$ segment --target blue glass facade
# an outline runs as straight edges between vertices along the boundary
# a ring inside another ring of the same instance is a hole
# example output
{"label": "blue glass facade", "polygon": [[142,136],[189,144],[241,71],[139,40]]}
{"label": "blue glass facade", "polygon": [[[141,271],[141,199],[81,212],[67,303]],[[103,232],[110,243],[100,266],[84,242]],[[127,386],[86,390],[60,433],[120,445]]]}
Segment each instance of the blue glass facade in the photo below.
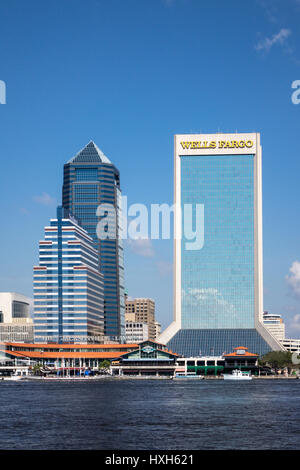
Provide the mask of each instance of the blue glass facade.
{"label": "blue glass facade", "polygon": [[57,212],[57,219],[51,220],[50,225],[45,228],[45,239],[39,244],[39,265],[34,268],[34,327],[35,341],[40,342],[58,341],[59,342],[86,341],[88,337],[102,337],[104,333],[104,304],[103,277],[99,270],[98,252],[93,248],[93,241],[88,235],[74,220],[69,218],[65,211],[60,207]]}
{"label": "blue glass facade", "polygon": [[254,155],[210,155],[196,156],[181,156],[181,205],[183,210],[185,204],[192,204],[194,208],[198,204],[204,204],[204,230],[205,236],[203,249],[197,250],[187,250],[186,245],[188,241],[184,235],[184,227],[182,227],[181,258],[181,275],[182,303],[181,308],[182,328],[216,329],[221,328],[254,328],[255,309],[254,292]]}
{"label": "blue glass facade", "polygon": [[269,352],[271,348],[262,337],[255,329],[201,329],[181,329],[168,343],[168,348],[186,357],[209,356],[220,356],[224,354],[232,352],[237,345],[248,347],[249,351],[261,355],[263,355]]}
{"label": "blue glass facade", "polygon": [[[231,352],[234,347],[243,346],[256,353],[263,354],[273,349],[281,349],[281,345],[265,329],[262,322],[263,304],[262,239],[261,147],[260,142],[260,135],[256,133],[236,134],[225,134],[175,135],[175,274],[174,321],[162,334],[160,339],[176,352],[187,356],[210,355],[220,355]],[[196,230],[202,229],[200,237],[192,240],[191,235]],[[192,221],[187,216],[187,208],[192,209]],[[200,225],[196,222],[200,215]]]}
{"label": "blue glass facade", "polygon": [[[104,284],[104,320],[105,336],[125,336],[125,318],[123,246],[119,236],[119,224],[121,213],[120,173],[116,168],[93,142],[91,142],[64,166],[63,206],[78,219],[81,225],[93,239],[94,247],[98,253],[100,270],[103,274]],[[115,207],[117,215],[117,222],[116,239],[99,240],[96,230],[100,219],[96,214],[98,206],[106,203],[111,204]]]}

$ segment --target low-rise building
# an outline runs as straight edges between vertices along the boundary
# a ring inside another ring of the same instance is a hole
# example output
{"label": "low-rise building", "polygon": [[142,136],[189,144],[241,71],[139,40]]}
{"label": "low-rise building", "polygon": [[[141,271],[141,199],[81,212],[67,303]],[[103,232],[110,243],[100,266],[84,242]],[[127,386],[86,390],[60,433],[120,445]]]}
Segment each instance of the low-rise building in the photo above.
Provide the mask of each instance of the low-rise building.
{"label": "low-rise building", "polygon": [[224,354],[221,356],[210,356],[188,357],[189,358],[179,357],[176,362],[176,373],[185,375],[189,374],[202,375],[206,376],[209,375],[220,375],[224,373],[231,373],[233,369],[249,370],[254,374],[258,372],[258,364],[257,366],[258,354],[250,353],[246,347],[236,347],[231,354]]}
{"label": "low-rise building", "polygon": [[146,376],[173,377],[175,372],[178,355],[169,350],[165,345],[148,340],[139,344],[135,350],[122,355],[118,360],[112,361],[111,370],[114,375],[127,376],[137,376],[141,377]]}
{"label": "low-rise building", "polygon": [[21,294],[10,292],[0,292],[0,342],[8,341],[25,342],[29,342],[33,341],[34,334],[33,321],[30,315],[30,311],[31,299]]}
{"label": "low-rise building", "polygon": [[74,372],[87,368],[98,368],[101,362],[105,360],[111,360],[120,358],[124,354],[136,350],[139,344],[121,344],[117,343],[107,344],[82,344],[36,343],[19,343],[7,342],[0,346],[0,353],[4,358],[11,359],[27,359],[40,364],[44,367],[50,367],[57,370],[62,369],[67,369]]}
{"label": "low-rise building", "polygon": [[288,339],[286,338],[282,340],[281,343],[287,351],[292,352],[296,352],[300,353],[300,339]]}

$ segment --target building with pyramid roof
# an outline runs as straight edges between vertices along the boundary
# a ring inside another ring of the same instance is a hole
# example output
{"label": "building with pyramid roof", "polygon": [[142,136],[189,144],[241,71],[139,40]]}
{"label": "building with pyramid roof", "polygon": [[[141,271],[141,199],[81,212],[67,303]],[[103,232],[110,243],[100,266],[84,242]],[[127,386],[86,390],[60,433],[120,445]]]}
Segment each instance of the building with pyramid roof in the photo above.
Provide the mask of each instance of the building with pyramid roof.
{"label": "building with pyramid roof", "polygon": [[[93,239],[94,245],[99,255],[99,268],[103,275],[104,289],[104,334],[111,337],[125,337],[124,273],[123,252],[122,240],[118,238],[121,213],[121,196],[119,171],[93,141],[91,141],[64,165],[64,176],[62,201],[63,207],[79,221],[81,225]],[[97,225],[101,217],[96,215],[97,209],[100,204],[110,204],[114,206],[117,215],[115,239],[99,239],[97,235]]]}

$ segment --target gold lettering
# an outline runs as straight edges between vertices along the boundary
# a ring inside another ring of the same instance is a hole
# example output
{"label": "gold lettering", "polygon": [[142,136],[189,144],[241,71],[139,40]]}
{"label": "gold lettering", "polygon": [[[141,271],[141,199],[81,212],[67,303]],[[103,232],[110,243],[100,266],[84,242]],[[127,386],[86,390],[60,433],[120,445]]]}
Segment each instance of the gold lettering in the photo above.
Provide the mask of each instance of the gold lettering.
{"label": "gold lettering", "polygon": [[211,141],[209,147],[215,149],[216,147],[216,141]]}
{"label": "gold lettering", "polygon": [[226,142],[224,141],[220,141],[218,142],[219,144],[219,148],[223,148],[223,146],[224,146]]}
{"label": "gold lettering", "polygon": [[239,146],[240,148],[244,148],[245,146],[245,141],[241,140],[240,142],[239,140]]}
{"label": "gold lettering", "polygon": [[226,141],[226,143],[224,147],[225,148],[229,148],[227,147],[231,148],[231,146],[230,141]]}
{"label": "gold lettering", "polygon": [[181,144],[183,148],[184,149],[188,149],[190,146],[191,142],[181,142]]}
{"label": "gold lettering", "polygon": [[249,140],[247,141],[246,141],[245,145],[247,146],[245,147],[251,148],[253,145],[253,141]]}

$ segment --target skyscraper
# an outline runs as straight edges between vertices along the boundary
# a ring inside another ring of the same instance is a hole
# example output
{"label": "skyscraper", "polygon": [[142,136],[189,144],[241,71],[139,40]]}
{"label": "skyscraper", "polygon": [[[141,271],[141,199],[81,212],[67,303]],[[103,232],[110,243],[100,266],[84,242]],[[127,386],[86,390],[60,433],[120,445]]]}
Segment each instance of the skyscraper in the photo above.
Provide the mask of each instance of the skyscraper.
{"label": "skyscraper", "polygon": [[[104,321],[105,335],[110,336],[125,337],[124,273],[123,248],[120,234],[121,202],[120,177],[118,170],[97,146],[94,142],[90,142],[81,151],[67,162],[64,166],[63,207],[73,214],[83,227],[93,239],[94,247],[98,252],[100,267],[104,281]],[[97,209],[100,204],[110,204],[116,209],[116,239],[99,239],[97,235],[97,225],[101,217],[96,215]]]}
{"label": "skyscraper", "polygon": [[91,337],[102,338],[104,333],[103,284],[103,277],[99,270],[98,252],[93,248],[93,240],[82,227],[78,225],[77,221],[70,217],[60,206],[57,210],[57,218],[50,221],[50,225],[45,228],[45,239],[39,242],[39,265],[34,267],[34,330],[36,342],[74,342],[86,342]]}
{"label": "skyscraper", "polygon": [[132,319],[131,315],[133,315],[133,322],[138,323],[144,323],[148,325],[148,338],[146,339],[155,340],[156,338],[155,315],[155,303],[153,299],[147,298],[139,298],[129,299],[127,298],[125,302],[125,319],[131,323]]}
{"label": "skyscraper", "polygon": [[[280,343],[270,335],[263,325],[262,228],[262,195],[260,134],[210,134],[208,135],[175,135],[175,268],[174,301],[175,315],[174,322],[160,335],[160,340],[178,353],[188,356],[203,354],[220,354],[231,351],[235,346],[246,346],[251,351],[261,354],[273,349],[282,349]],[[186,206],[191,206],[193,217],[196,217],[196,204],[202,208],[201,230],[203,230],[201,245],[193,249],[186,226],[190,222],[185,215]]]}

